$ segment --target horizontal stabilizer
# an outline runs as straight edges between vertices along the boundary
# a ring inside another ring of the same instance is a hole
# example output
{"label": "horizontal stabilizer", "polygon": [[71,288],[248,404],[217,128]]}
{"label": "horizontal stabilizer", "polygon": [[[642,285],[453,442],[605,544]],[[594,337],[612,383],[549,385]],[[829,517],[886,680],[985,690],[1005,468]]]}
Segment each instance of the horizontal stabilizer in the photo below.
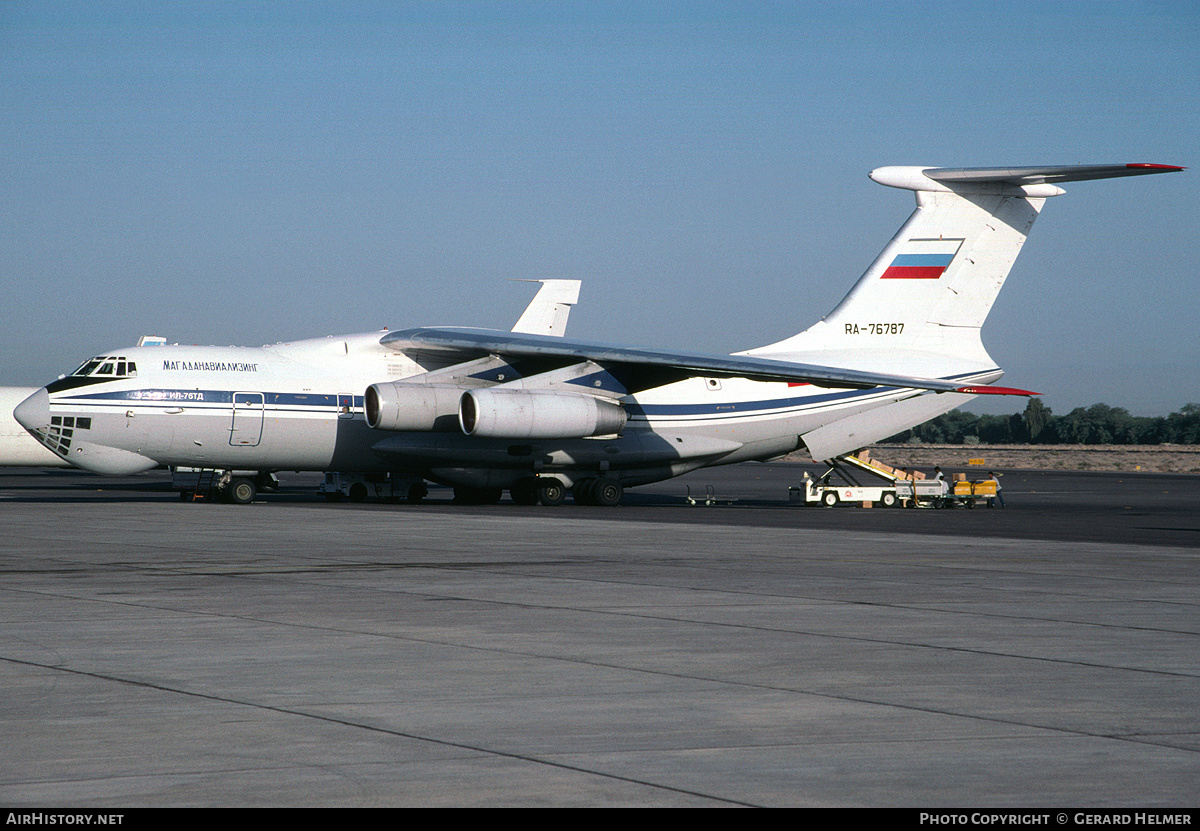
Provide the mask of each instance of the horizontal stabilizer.
{"label": "horizontal stabilizer", "polygon": [[940,192],[987,192],[1041,198],[1059,195],[1065,192],[1056,184],[1069,182],[1183,171],[1183,167],[1161,164],[1131,163],[1122,164],[1014,167],[976,168],[945,168],[910,166],[893,166],[877,168],[869,173],[870,179],[887,186],[917,191]]}
{"label": "horizontal stabilizer", "polygon": [[1018,167],[1006,168],[936,168],[925,170],[926,177],[941,182],[1001,182],[1017,185],[1068,182],[1182,171],[1183,167],[1157,164],[1131,163],[1127,164]]}

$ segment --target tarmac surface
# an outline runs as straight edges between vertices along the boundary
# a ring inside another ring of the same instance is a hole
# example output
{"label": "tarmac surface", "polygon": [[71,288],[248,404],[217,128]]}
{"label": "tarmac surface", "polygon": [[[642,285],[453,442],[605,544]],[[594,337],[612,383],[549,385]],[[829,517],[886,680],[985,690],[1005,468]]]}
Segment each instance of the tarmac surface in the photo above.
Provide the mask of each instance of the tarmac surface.
{"label": "tarmac surface", "polygon": [[[248,506],[181,503],[161,473],[111,480],[69,472],[0,471],[0,743],[0,804],[8,808],[183,806],[903,806],[921,808],[1196,808],[1200,772],[1200,476],[1004,471],[1005,509],[923,510],[795,507],[786,492],[811,467],[772,463],[711,470],[630,492],[621,508],[452,505],[439,489],[425,505],[328,503],[312,493],[313,477],[284,476],[284,488]],[[683,494],[705,496],[711,485],[718,505],[690,507]]]}

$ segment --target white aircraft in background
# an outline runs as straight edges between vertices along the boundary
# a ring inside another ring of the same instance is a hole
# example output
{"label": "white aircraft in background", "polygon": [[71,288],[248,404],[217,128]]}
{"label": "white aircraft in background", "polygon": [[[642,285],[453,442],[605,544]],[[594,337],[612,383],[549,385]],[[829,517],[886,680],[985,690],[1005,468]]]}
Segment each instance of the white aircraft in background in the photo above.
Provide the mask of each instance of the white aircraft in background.
{"label": "white aircraft in background", "polygon": [[1167,165],[1131,164],[975,169],[884,167],[869,174],[879,184],[915,191],[917,209],[843,300],[819,323],[783,341],[726,356],[578,342],[561,337],[578,282],[549,280],[511,333],[475,329],[421,328],[318,339],[253,348],[156,345],[110,350],[34,393],[15,408],[14,418],[58,457],[83,470],[126,475],[163,465],[229,471],[227,493],[235,502],[251,501],[259,477],[281,469],[383,474],[452,486],[462,501],[495,502],[506,488],[517,503],[559,504],[569,488],[578,503],[617,504],[625,487],[667,479],[706,466],[775,458],[803,448],[816,460],[829,460],[958,407],[978,394],[1037,394],[989,385],[1003,374],[981,344],[980,329],[1046,198],[1064,193],[1058,183],[1183,170]]}
{"label": "white aircraft in background", "polygon": [[13,416],[13,409],[32,394],[37,392],[38,388],[26,387],[0,387],[0,466],[45,467],[71,467],[63,458],[48,449],[31,435]]}

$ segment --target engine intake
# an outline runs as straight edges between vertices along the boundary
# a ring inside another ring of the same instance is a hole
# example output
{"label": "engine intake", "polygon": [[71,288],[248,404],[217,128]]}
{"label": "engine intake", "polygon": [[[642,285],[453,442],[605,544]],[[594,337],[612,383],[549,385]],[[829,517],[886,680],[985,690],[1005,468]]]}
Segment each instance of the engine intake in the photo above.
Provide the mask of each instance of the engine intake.
{"label": "engine intake", "polygon": [[463,432],[470,436],[518,439],[580,438],[619,433],[627,421],[626,411],[618,404],[591,396],[568,394],[547,391],[488,388],[463,392],[459,406],[459,419]]}

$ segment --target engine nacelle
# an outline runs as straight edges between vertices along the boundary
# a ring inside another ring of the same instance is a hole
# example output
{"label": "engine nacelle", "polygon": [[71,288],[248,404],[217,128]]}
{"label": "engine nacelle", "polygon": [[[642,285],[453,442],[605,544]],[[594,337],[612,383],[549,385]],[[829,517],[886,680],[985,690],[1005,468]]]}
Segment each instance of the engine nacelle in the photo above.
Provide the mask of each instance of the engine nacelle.
{"label": "engine nacelle", "polygon": [[374,384],[368,387],[365,394],[365,416],[369,427],[382,430],[424,432],[442,429],[454,430],[458,422],[459,399],[464,389],[451,385],[390,383]]}
{"label": "engine nacelle", "polygon": [[537,390],[485,388],[462,393],[458,416],[463,432],[470,436],[521,439],[577,438],[617,434],[625,425],[628,415],[619,404],[590,396]]}

